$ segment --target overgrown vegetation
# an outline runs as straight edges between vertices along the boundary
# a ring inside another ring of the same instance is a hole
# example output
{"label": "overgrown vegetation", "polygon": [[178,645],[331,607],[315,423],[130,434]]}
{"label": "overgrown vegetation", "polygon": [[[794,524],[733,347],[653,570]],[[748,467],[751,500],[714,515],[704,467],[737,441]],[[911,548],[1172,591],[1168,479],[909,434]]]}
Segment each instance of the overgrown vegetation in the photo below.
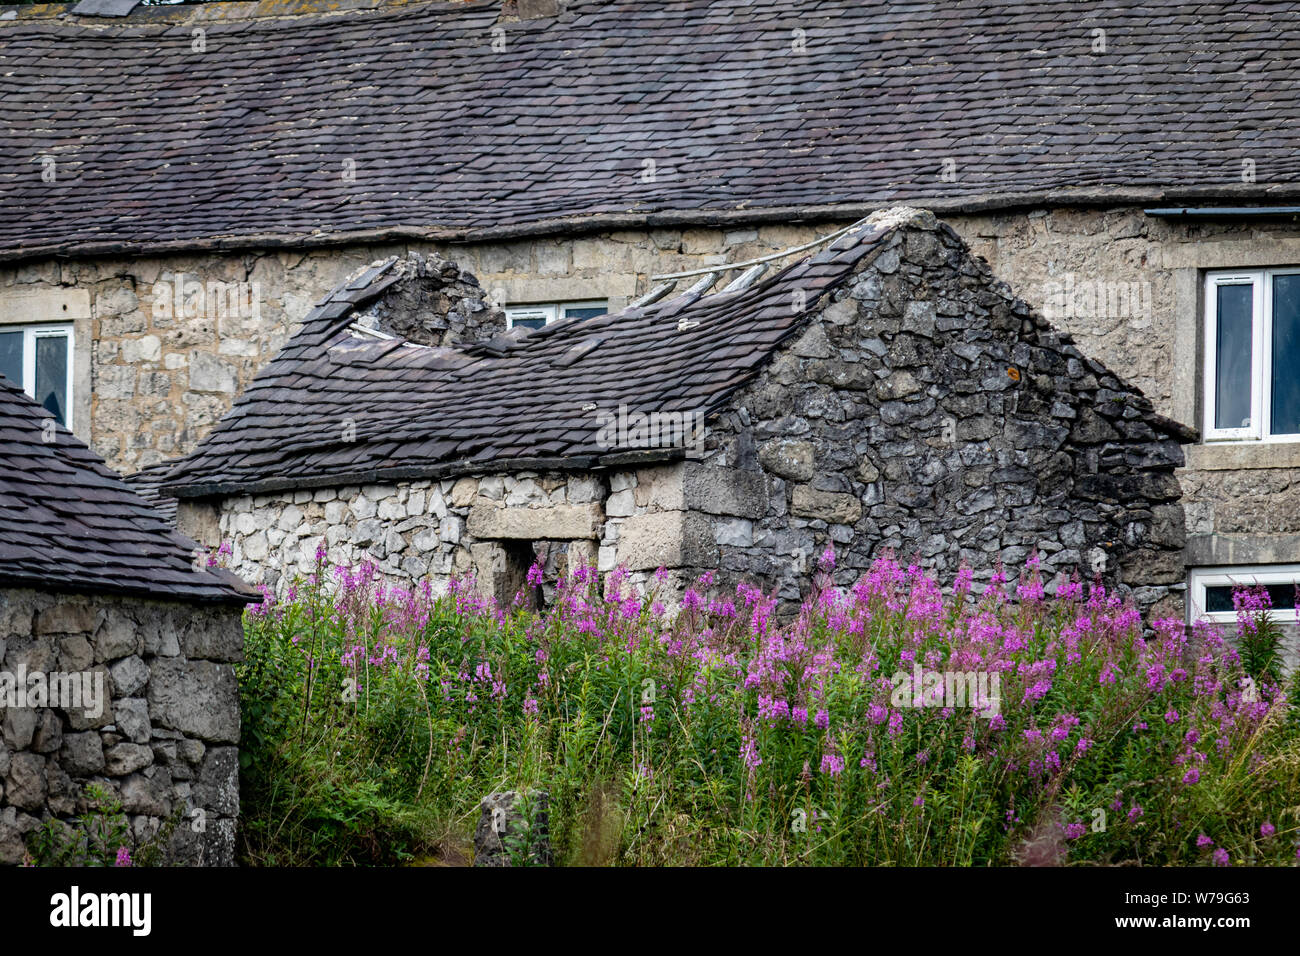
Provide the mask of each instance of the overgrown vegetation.
{"label": "overgrown vegetation", "polygon": [[27,865],[52,867],[89,866],[93,867],[156,866],[164,862],[164,850],[180,818],[178,813],[168,819],[152,838],[138,845],[131,833],[130,823],[120,800],[114,792],[100,784],[90,783],[83,792],[84,811],[69,823],[52,817],[28,837]]}
{"label": "overgrown vegetation", "polygon": [[446,595],[384,587],[371,566],[318,570],[278,604],[268,601],[248,613],[244,697],[242,857],[251,864],[363,864],[426,858],[463,862],[485,793],[547,790],[555,861],[562,864],[771,864],[988,865],[1020,863],[1293,864],[1300,839],[1300,724],[1279,682],[1277,627],[1261,591],[1239,601],[1240,634],[1229,644],[1209,625],[1156,620],[1145,637],[1140,616],[1100,587],[1062,580],[1048,597],[1032,558],[1012,596],[1001,574],[978,598],[964,570],[946,596],[928,576],[884,557],[850,590],[829,587],[833,553],[825,553],[810,597],[793,620],[780,624],[774,600],[750,588],[715,597],[707,574],[668,616],[655,595],[636,596],[616,571],[599,587],[595,571],[583,567],[556,583],[551,609],[499,608],[477,596],[472,581],[455,581]]}

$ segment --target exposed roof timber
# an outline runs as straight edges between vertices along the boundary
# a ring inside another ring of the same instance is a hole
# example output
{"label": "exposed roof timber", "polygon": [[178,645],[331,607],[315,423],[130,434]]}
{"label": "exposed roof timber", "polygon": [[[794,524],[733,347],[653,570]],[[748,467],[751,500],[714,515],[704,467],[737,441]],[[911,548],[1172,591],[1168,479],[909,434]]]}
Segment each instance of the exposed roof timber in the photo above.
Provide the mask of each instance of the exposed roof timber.
{"label": "exposed roof timber", "polygon": [[749,268],[721,290],[723,294],[741,291],[747,288],[767,271],[768,267],[767,263],[758,263]]}
{"label": "exposed roof timber", "polygon": [[662,283],[652,289],[645,295],[631,303],[631,307],[636,308],[641,308],[655,303],[661,300],[669,294],[676,287],[677,283],[675,280]]}
{"label": "exposed roof timber", "polygon": [[[736,269],[769,262],[812,249],[846,234],[854,226],[847,226],[805,243],[791,247],[761,257],[725,265],[726,269]],[[715,267],[710,266],[676,273],[651,276],[651,281],[684,278],[707,274],[713,271]]]}

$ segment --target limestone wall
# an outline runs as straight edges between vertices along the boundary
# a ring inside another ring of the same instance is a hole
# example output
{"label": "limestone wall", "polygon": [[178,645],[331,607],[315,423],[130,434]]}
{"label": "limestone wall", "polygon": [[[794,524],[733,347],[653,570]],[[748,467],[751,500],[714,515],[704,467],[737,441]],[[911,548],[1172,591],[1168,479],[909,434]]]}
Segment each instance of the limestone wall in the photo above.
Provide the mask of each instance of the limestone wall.
{"label": "limestone wall", "polygon": [[[193,865],[233,865],[239,797],[238,778],[239,702],[233,663],[242,658],[243,636],[240,608],[214,608],[114,598],[54,594],[21,589],[0,591],[0,844],[0,863],[22,863],[28,836],[51,818],[66,823],[87,810],[86,785],[97,783],[119,798],[129,821],[132,852],[138,856],[141,845],[155,841],[165,849],[165,861]],[[34,673],[48,689],[55,675],[78,675],[84,689],[103,688],[105,698],[95,706],[54,706],[71,703],[67,697],[35,696]],[[26,697],[9,697],[12,688],[26,689]]]}
{"label": "limestone wall", "polygon": [[851,583],[885,547],[950,579],[964,561],[986,580],[1000,559],[1013,579],[1036,549],[1046,578],[1075,568],[1133,588],[1139,606],[1177,615],[1183,576],[1184,521],[1174,469],[1183,462],[1178,442],[1151,429],[1149,408],[1105,367],[1085,357],[962,251],[956,234],[940,229],[900,229],[793,344],[781,351],[762,378],[744,390],[714,425],[715,453],[759,489],[765,478],[771,501],[758,521],[734,525],[735,539],[721,547],[722,569],[780,585],[785,597],[795,598],[817,556],[830,543],[838,552],[837,580]]}
{"label": "limestone wall", "polygon": [[514,475],[478,476],[233,497],[220,502],[212,513],[208,504],[181,502],[181,527],[213,547],[227,542],[231,552],[227,566],[246,580],[274,588],[282,595],[295,577],[313,572],[317,549],[323,544],[330,565],[347,566],[370,560],[388,580],[408,586],[428,578],[443,586],[452,575],[475,571],[485,590],[508,602],[513,597],[536,553],[542,553],[550,580],[570,563],[596,564],[606,486],[600,477],[551,475],[524,472]]}

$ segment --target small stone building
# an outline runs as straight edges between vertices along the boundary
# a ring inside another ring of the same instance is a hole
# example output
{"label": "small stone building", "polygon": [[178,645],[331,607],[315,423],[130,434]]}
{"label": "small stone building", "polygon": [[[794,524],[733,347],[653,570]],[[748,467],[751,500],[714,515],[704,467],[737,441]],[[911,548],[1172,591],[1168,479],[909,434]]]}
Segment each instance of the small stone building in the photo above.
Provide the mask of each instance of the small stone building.
{"label": "small stone building", "polygon": [[239,703],[233,666],[243,650],[242,606],[260,596],[228,571],[208,567],[205,552],[173,530],[85,446],[6,380],[0,377],[0,864],[22,863],[30,834],[53,818],[66,822],[87,811],[87,785],[98,784],[119,798],[130,825],[129,851],[148,843],[161,844],[170,863],[232,865],[238,800]]}
{"label": "small stone building", "polygon": [[638,303],[614,315],[500,332],[473,278],[448,262],[415,256],[381,262],[333,290],[209,436],[161,482],[180,501],[180,526],[208,543],[229,542],[237,572],[273,584],[309,570],[322,539],[333,562],[375,561],[390,578],[412,580],[471,571],[502,599],[514,593],[537,554],[552,567],[581,560],[607,571],[623,564],[639,583],[664,566],[676,583],[713,568],[723,584],[743,578],[796,599],[823,549],[836,548],[838,582],[852,582],[884,548],[951,577],[964,561],[986,580],[1000,560],[1014,573],[1036,549],[1047,572],[1079,568],[1132,592],[1140,606],[1179,613],[1184,521],[1175,469],[1193,432],[1155,413],[1141,392],[1077,349],[999,281],[953,230],[926,212],[897,207],[863,220],[821,249],[767,278],[754,268],[715,292],[713,274],[676,298]]}

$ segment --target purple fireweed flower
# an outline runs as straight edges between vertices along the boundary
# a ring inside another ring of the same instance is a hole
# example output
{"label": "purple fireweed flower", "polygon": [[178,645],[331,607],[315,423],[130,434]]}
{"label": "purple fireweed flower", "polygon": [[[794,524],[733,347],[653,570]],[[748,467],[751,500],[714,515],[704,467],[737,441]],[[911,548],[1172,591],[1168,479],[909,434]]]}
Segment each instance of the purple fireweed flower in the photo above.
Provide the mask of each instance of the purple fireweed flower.
{"label": "purple fireweed flower", "polygon": [[1144,815],[1144,809],[1139,805],[1133,804],[1129,810],[1127,816],[1129,822],[1133,822],[1140,818]]}
{"label": "purple fireweed flower", "polygon": [[833,546],[828,543],[818,560],[818,569],[823,572],[830,572],[836,567],[836,558]]}
{"label": "purple fireweed flower", "polygon": [[1220,848],[1215,850],[1212,856],[1215,866],[1230,866],[1229,854],[1226,849]]}
{"label": "purple fireweed flower", "polygon": [[129,849],[125,846],[120,846],[116,852],[115,867],[129,867],[133,865],[131,855]]}
{"label": "purple fireweed flower", "polygon": [[1196,839],[1196,844],[1198,848],[1202,848],[1214,845],[1214,840],[1202,832]]}
{"label": "purple fireweed flower", "polygon": [[1086,827],[1084,823],[1080,822],[1076,822],[1065,825],[1064,829],[1066,839],[1075,840],[1083,837],[1086,833]]}
{"label": "purple fireweed flower", "polygon": [[820,772],[833,777],[838,776],[845,770],[845,760],[841,755],[831,752],[823,753],[820,766]]}
{"label": "purple fireweed flower", "polygon": [[1200,773],[1199,768],[1193,766],[1185,773],[1182,779],[1183,784],[1194,785],[1200,780]]}
{"label": "purple fireweed flower", "polygon": [[1260,833],[1263,838],[1270,838],[1276,833],[1276,827],[1271,822],[1265,821],[1260,827]]}

